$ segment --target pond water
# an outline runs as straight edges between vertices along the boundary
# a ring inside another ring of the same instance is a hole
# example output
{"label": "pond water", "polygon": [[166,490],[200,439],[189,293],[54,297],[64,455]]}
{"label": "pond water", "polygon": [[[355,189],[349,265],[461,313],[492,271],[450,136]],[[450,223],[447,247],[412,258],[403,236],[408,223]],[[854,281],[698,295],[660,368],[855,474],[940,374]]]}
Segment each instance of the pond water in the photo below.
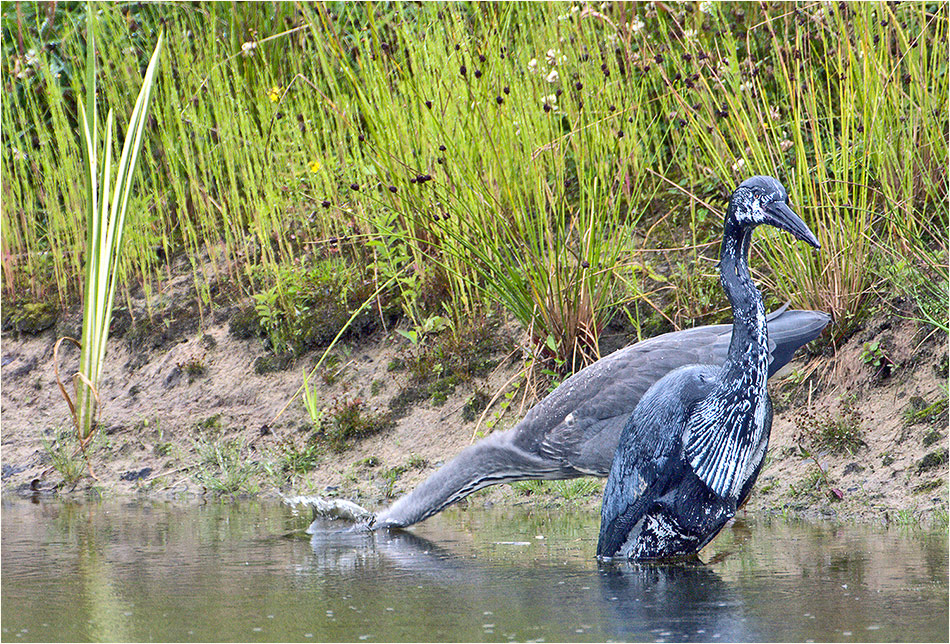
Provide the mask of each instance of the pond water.
{"label": "pond water", "polygon": [[448,510],[407,532],[379,534],[342,533],[334,523],[312,538],[302,533],[309,519],[275,503],[255,502],[193,504],[153,502],[74,503],[10,498],[2,503],[2,640],[7,641],[209,641],[509,641],[697,640],[708,641],[948,641],[948,537],[945,530],[934,531],[745,518],[734,522],[702,553],[705,565],[646,566],[598,564],[594,559],[599,517],[590,513],[521,508],[498,510]]}

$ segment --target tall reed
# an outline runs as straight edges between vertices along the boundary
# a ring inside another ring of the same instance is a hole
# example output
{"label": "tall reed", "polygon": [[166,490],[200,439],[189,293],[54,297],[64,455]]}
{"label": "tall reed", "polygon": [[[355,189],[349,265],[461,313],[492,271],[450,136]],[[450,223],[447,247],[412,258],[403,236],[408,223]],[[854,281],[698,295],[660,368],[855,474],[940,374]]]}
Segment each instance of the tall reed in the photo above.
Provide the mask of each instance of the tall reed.
{"label": "tall reed", "polygon": [[72,412],[80,444],[84,446],[92,438],[99,409],[98,385],[104,363],[118,274],[128,202],[133,189],[134,174],[147,120],[149,102],[163,38],[160,34],[149,63],[128,126],[121,156],[114,176],[114,187],[109,186],[113,176],[112,158],[113,110],[109,110],[106,122],[102,164],[100,176],[96,78],[96,23],[93,5],[89,2],[87,26],[86,92],[84,105],[80,111],[84,147],[86,195],[86,240],[82,335],[81,342],[71,338],[61,338],[55,348],[65,339],[80,345],[80,369],[73,377],[74,398],[69,397],[61,380],[59,386]]}

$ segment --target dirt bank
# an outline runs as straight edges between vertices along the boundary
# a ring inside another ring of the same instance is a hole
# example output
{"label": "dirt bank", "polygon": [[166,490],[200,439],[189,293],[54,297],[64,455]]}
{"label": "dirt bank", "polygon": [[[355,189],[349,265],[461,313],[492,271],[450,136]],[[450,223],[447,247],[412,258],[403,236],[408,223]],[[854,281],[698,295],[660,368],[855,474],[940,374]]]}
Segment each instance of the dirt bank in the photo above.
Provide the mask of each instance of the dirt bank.
{"label": "dirt bank", "polygon": [[[521,369],[520,354],[504,350],[517,331],[507,326],[493,332],[507,341],[498,342],[488,369],[472,379],[452,386],[440,396],[420,395],[374,434],[350,441],[348,449],[313,448],[312,425],[299,399],[274,421],[300,386],[302,369],[312,366],[321,352],[308,353],[275,372],[262,373],[260,359],[269,355],[258,338],[240,339],[228,330],[236,308],[224,306],[198,316],[182,311],[153,325],[150,335],[129,333],[111,340],[102,387],[103,427],[90,452],[96,480],[85,475],[73,485],[64,485],[63,469],[79,461],[52,441],[69,427],[67,409],[55,381],[52,353],[57,336],[76,331],[78,314],[62,317],[55,326],[36,335],[7,331],[2,336],[2,481],[4,493],[80,493],[88,491],[111,495],[201,495],[224,489],[239,493],[337,495],[374,507],[408,490],[471,442],[477,426],[470,407],[474,392],[494,394]],[[836,350],[829,346],[821,356],[795,362],[770,384],[776,408],[769,457],[747,510],[900,522],[947,520],[947,336],[890,314],[879,314]],[[391,401],[408,387],[410,376],[397,368],[409,345],[404,336],[378,331],[340,350],[340,362],[314,380],[321,402],[336,410],[357,406],[364,419],[391,415]],[[564,485],[499,486],[470,498],[471,503],[576,503],[597,510],[600,485],[566,494]],[[519,416],[519,397],[514,397],[498,427],[510,426]],[[497,401],[484,417],[496,416],[501,408]]]}

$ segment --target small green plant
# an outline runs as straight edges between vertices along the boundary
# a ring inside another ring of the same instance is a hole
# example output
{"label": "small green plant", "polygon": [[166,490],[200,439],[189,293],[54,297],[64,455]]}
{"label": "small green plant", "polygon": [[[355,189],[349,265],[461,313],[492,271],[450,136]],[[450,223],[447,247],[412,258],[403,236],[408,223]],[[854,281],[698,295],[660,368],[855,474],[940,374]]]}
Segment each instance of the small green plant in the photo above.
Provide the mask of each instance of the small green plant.
{"label": "small green plant", "polygon": [[307,370],[303,369],[303,393],[302,400],[311,422],[314,427],[319,427],[323,419],[324,411],[321,405],[316,391],[310,387],[309,383]]}
{"label": "small green plant", "polygon": [[946,427],[946,421],[948,406],[948,398],[943,398],[933,403],[929,404],[922,398],[915,396],[910,399],[907,407],[902,413],[904,420],[907,425],[912,425],[920,423],[928,423],[942,419],[945,422],[941,423]]}
{"label": "small green plant", "polygon": [[468,398],[463,406],[461,414],[462,418],[465,422],[474,422],[485,409],[490,401],[489,395],[480,389],[476,389],[474,393]]}
{"label": "small green plant", "polygon": [[810,450],[825,450],[835,453],[846,453],[853,455],[865,444],[863,440],[859,414],[856,409],[853,397],[847,397],[842,400],[840,411],[837,415],[821,419],[810,409],[801,410],[796,418],[796,441],[802,451],[810,453]]}
{"label": "small green plant", "polygon": [[231,439],[216,441],[201,439],[195,439],[193,445],[199,460],[193,475],[194,480],[207,490],[216,494],[229,495],[256,492],[256,487],[252,479],[262,470],[259,464],[248,459],[244,441],[239,439]]}
{"label": "small green plant", "polygon": [[596,494],[600,488],[600,482],[594,478],[586,477],[573,479],[556,481],[554,487],[558,494],[567,501],[573,501],[592,496]]}
{"label": "small green plant", "polygon": [[207,366],[204,354],[194,354],[189,356],[184,359],[177,362],[176,365],[181,372],[187,375],[189,379],[189,383],[193,382],[196,378],[207,374]]}
{"label": "small green plant", "polygon": [[931,523],[934,528],[939,529],[946,530],[950,524],[950,513],[945,505],[934,509]]}
{"label": "small green plant", "polygon": [[428,466],[428,462],[425,458],[418,454],[411,453],[409,457],[406,462],[406,466],[411,469],[423,469]]}
{"label": "small green plant", "polygon": [[548,481],[530,479],[532,480],[527,480],[515,481],[511,483],[511,487],[518,493],[524,496],[539,495],[546,492],[550,484]]}
{"label": "small green plant", "polygon": [[324,451],[312,437],[305,441],[301,448],[292,437],[285,437],[278,442],[277,449],[277,463],[282,473],[292,476],[304,474],[313,470],[317,464]]}
{"label": "small green plant", "polygon": [[440,316],[431,316],[424,319],[422,323],[409,330],[396,329],[396,332],[406,338],[413,346],[417,346],[428,335],[433,333],[437,334],[449,327],[449,320]]}
{"label": "small green plant", "polygon": [[342,452],[349,448],[353,442],[387,429],[391,424],[391,418],[389,414],[372,412],[367,410],[361,398],[348,399],[338,397],[324,413],[320,421],[318,431],[333,451]]}
{"label": "small green plant", "polygon": [[890,375],[892,371],[897,369],[899,365],[895,364],[885,353],[879,341],[872,341],[870,342],[865,342],[862,348],[861,358],[864,363],[874,368],[875,375],[886,378]]}
{"label": "small green plant", "polygon": [[63,477],[65,485],[73,485],[81,478],[86,467],[85,451],[80,448],[74,433],[60,427],[55,431],[51,439],[44,435],[42,437],[43,448],[49,457],[53,468]]}
{"label": "small green plant", "polygon": [[919,520],[913,509],[902,509],[895,512],[893,521],[898,527],[905,528],[915,527],[919,526]]}

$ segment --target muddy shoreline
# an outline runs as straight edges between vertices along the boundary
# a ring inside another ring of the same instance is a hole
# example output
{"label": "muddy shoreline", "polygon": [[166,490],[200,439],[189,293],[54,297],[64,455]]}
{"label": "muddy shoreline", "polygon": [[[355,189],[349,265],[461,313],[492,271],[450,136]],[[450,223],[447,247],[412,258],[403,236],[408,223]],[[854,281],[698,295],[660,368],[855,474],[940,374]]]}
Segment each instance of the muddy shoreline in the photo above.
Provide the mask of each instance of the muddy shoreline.
{"label": "muddy shoreline", "polygon": [[[517,329],[511,325],[495,328],[495,350],[482,373],[441,393],[410,399],[395,417],[392,402],[410,387],[409,375],[392,367],[406,354],[406,339],[392,330],[377,330],[343,347],[340,360],[313,382],[320,400],[331,406],[358,404],[364,416],[392,417],[380,432],[351,440],[342,451],[324,448],[303,452],[314,427],[299,400],[287,405],[301,384],[303,369],[311,367],[323,353],[319,349],[288,361],[275,371],[261,373],[260,364],[269,354],[258,338],[238,338],[230,323],[238,307],[222,307],[199,317],[185,315],[161,326],[161,332],[143,337],[130,333],[111,339],[102,386],[102,429],[91,449],[92,478],[87,473],[68,485],[55,458],[56,439],[69,430],[68,412],[55,380],[51,354],[56,339],[78,325],[78,310],[59,317],[55,325],[37,334],[9,330],[2,335],[2,488],[4,493],[189,498],[225,493],[271,497],[312,494],[349,499],[374,510],[411,489],[486,430],[485,421],[498,417],[496,428],[510,427],[533,404],[531,396],[519,391],[502,416],[499,401],[481,417],[470,409],[474,396],[494,395],[522,369],[521,354],[508,348],[517,343]],[[947,522],[947,336],[892,314],[878,314],[838,347],[827,341],[821,355],[802,355],[769,382],[776,411],[768,458],[745,512],[904,523]],[[598,511],[603,480],[591,484],[553,483],[497,486],[471,496],[462,504],[571,505]],[[876,365],[868,347],[875,340],[888,368]],[[229,476],[246,476],[234,490],[223,485]]]}

